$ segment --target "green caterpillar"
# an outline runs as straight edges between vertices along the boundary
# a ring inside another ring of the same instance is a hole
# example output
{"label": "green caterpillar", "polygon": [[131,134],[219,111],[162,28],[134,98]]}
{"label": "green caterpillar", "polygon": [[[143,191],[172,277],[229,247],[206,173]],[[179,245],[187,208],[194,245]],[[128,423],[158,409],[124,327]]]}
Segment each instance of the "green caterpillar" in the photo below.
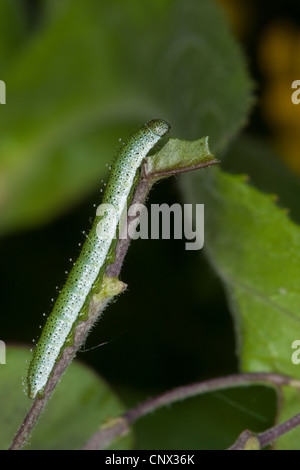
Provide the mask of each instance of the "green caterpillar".
{"label": "green caterpillar", "polygon": [[[28,395],[31,399],[42,395],[58,358],[65,345],[74,324],[82,315],[84,306],[87,298],[91,292],[102,268],[107,265],[107,260],[110,248],[115,237],[123,210],[127,208],[127,201],[133,187],[137,171],[143,160],[151,149],[169,130],[169,124],[162,120],[157,119],[151,121],[129,138],[120,151],[112,168],[111,174],[103,198],[102,205],[98,208],[96,217],[78,258],[74,265],[47,321],[33,353],[33,357],[29,366],[27,383]],[[105,209],[100,211],[101,206]]]}

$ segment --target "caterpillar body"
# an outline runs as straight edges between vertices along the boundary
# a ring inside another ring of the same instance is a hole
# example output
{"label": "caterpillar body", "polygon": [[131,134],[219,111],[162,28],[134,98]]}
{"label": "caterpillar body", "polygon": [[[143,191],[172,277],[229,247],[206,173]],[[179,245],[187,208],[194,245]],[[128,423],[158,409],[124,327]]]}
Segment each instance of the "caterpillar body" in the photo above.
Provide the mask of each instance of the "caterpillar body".
{"label": "caterpillar body", "polygon": [[101,213],[97,212],[94,222],[83,246],[81,252],[68,277],[65,285],[61,291],[47,320],[30,362],[27,381],[27,393],[30,398],[41,397],[55,365],[67,341],[75,322],[79,319],[84,319],[84,314],[87,309],[89,301],[94,285],[108,263],[109,252],[115,237],[123,210],[126,209],[128,199],[132,191],[137,172],[143,160],[159,139],[169,131],[170,125],[162,120],[156,119],[151,121],[129,138],[120,151],[112,168],[111,173],[103,198],[102,204],[98,209],[105,205],[109,205],[114,208],[113,215],[108,209]]}

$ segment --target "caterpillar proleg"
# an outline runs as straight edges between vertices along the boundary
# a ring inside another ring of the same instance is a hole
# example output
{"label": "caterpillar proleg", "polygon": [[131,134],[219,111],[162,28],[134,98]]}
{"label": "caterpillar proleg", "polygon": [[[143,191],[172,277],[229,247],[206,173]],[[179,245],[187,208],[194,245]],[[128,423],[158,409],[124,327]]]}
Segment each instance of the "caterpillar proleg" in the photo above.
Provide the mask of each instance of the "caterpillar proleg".
{"label": "caterpillar proleg", "polygon": [[108,257],[111,246],[115,237],[123,210],[127,207],[128,199],[132,191],[135,180],[136,174],[143,160],[159,139],[167,133],[170,127],[165,121],[157,119],[151,121],[130,137],[121,149],[112,168],[111,173],[103,198],[102,205],[108,205],[113,208],[113,214],[108,209],[101,212],[98,208],[94,222],[83,246],[81,252],[68,277],[65,285],[61,291],[49,316],[36,347],[29,367],[27,380],[28,396],[32,398],[43,395],[44,389],[50,377],[57,360],[65,346],[74,324],[79,319],[84,319],[85,310],[88,306],[89,299],[95,285],[108,262]]}

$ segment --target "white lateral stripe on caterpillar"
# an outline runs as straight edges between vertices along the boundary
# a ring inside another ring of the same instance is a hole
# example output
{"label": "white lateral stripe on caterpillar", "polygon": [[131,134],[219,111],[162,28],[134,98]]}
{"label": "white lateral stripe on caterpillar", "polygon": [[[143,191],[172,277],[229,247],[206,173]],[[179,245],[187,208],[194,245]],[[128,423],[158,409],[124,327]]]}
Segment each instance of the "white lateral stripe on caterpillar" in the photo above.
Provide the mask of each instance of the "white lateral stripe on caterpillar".
{"label": "white lateral stripe on caterpillar", "polygon": [[28,396],[33,399],[38,395],[42,395],[45,387],[51,375],[57,360],[64,347],[68,337],[76,320],[81,318],[82,310],[102,267],[105,265],[107,256],[119,224],[121,215],[127,203],[135,178],[136,173],[143,160],[159,139],[167,133],[170,127],[165,121],[157,119],[151,121],[143,127],[126,142],[119,153],[113,166],[103,199],[102,204],[111,205],[115,208],[113,217],[108,209],[104,215],[99,214],[99,207],[90,232],[87,237],[80,254],[74,265],[46,323],[36,347],[29,367],[27,383],[28,387]]}

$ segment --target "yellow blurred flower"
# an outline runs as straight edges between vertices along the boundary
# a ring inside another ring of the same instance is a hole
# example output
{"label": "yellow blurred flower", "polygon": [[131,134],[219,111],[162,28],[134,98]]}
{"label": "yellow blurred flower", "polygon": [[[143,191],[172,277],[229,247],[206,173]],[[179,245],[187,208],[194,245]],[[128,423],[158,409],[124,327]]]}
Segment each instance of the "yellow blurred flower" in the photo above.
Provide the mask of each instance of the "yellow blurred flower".
{"label": "yellow blurred flower", "polygon": [[300,34],[293,24],[282,23],[274,23],[267,27],[262,36],[260,43],[259,60],[260,66],[265,75],[271,79],[276,80],[281,77],[294,79],[295,74],[300,73],[300,58],[299,54],[300,42]]}
{"label": "yellow blurred flower", "polygon": [[233,0],[217,0],[217,3],[223,7],[225,11],[232,30],[235,35],[240,39],[244,38],[251,30],[252,25],[252,21],[254,17],[253,3],[247,1]]}
{"label": "yellow blurred flower", "polygon": [[[262,91],[261,106],[262,114],[267,124],[273,133],[273,145],[292,170],[300,174],[300,105],[294,105],[291,99],[294,90],[291,85],[296,80],[300,80],[300,30],[293,24],[281,22],[274,22],[265,29],[260,40],[258,63],[265,78]],[[233,31],[239,39],[244,39],[251,32],[256,13],[251,2],[236,0],[216,0],[224,8]]]}
{"label": "yellow blurred flower", "polygon": [[292,99],[292,95],[295,90],[291,88],[294,80],[300,80],[300,30],[293,25],[274,23],[267,28],[262,37],[260,45],[259,58],[260,67],[265,77],[264,89],[261,102],[263,115],[270,128],[274,133],[274,144],[283,158],[294,171],[300,174],[300,105],[293,104]]}

